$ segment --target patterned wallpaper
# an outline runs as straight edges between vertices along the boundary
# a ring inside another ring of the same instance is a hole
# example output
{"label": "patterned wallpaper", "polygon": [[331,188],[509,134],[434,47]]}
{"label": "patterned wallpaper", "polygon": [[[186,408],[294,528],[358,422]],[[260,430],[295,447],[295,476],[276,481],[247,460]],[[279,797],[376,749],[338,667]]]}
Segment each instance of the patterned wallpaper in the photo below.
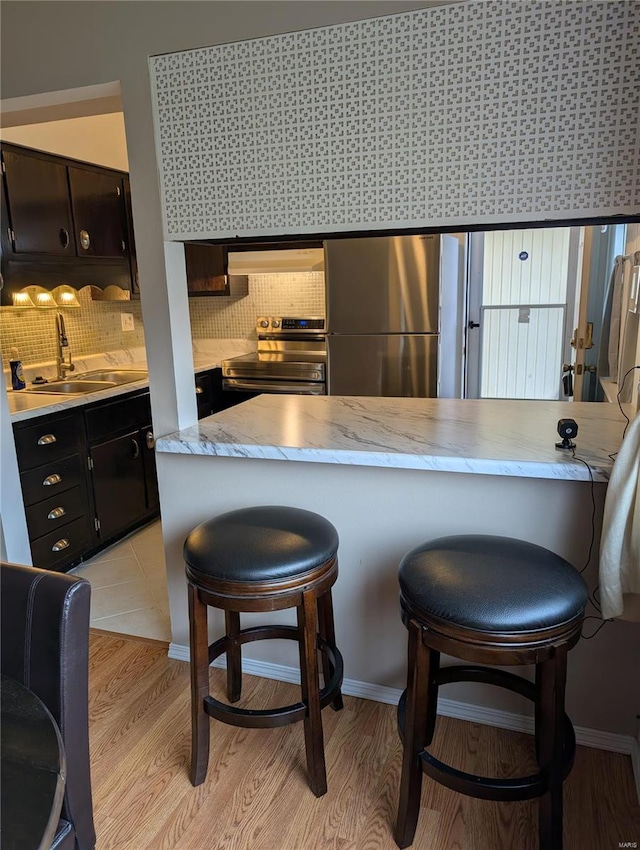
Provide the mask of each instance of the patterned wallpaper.
{"label": "patterned wallpaper", "polygon": [[150,60],[167,239],[316,232],[610,215],[638,211],[640,192],[640,147],[636,144],[640,103],[640,3],[623,0],[470,0],[457,4],[159,56]]}

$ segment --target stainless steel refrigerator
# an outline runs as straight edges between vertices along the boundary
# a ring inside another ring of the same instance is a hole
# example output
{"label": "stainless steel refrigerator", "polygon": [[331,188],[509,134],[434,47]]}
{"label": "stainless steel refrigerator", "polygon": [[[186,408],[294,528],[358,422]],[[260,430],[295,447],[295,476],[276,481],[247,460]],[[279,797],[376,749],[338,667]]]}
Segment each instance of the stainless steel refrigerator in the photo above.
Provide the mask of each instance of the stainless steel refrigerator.
{"label": "stainless steel refrigerator", "polygon": [[437,235],[370,237],[329,240],[325,242],[325,264],[327,305],[328,393],[334,395],[419,397],[436,397],[438,388],[440,253],[441,236]]}

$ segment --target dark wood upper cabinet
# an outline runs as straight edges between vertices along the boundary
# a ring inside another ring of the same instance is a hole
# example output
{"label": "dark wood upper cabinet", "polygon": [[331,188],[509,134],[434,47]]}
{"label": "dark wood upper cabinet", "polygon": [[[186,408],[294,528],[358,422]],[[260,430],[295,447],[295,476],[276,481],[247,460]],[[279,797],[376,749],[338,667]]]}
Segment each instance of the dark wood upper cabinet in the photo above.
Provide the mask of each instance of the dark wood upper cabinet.
{"label": "dark wood upper cabinet", "polygon": [[72,213],[67,177],[67,165],[27,154],[4,150],[3,158],[10,216],[9,239],[16,254],[41,254],[75,256]]}
{"label": "dark wood upper cabinet", "polygon": [[118,176],[69,166],[68,173],[72,204],[77,255],[107,258],[120,258],[126,255],[127,243],[125,206],[122,177]]}
{"label": "dark wood upper cabinet", "polygon": [[0,263],[5,286],[0,293],[0,304],[12,305],[12,293],[34,283],[50,290],[64,283],[79,288],[89,284],[102,289],[114,284],[138,296],[131,207],[127,197],[128,175],[124,172],[74,160],[8,143],[2,143],[3,183],[2,227],[0,231]]}
{"label": "dark wood upper cabinet", "polygon": [[228,294],[227,261],[227,251],[226,246],[185,243],[185,256],[188,292],[193,295],[203,295]]}
{"label": "dark wood upper cabinet", "polygon": [[185,259],[187,282],[187,288],[189,296],[231,296],[242,297],[248,295],[248,277],[244,275],[228,275],[228,248],[224,245],[214,245],[198,243],[185,243]]}

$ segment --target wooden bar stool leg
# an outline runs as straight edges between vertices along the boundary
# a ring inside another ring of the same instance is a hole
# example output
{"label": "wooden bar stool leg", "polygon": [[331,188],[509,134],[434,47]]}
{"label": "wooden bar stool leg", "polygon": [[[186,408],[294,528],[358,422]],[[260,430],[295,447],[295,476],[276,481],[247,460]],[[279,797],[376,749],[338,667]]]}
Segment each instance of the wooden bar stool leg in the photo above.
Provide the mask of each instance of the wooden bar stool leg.
{"label": "wooden bar stool leg", "polygon": [[327,787],[319,688],[319,673],[317,644],[318,626],[318,613],[316,599],[312,592],[302,593],[302,604],[297,607],[299,639],[302,701],[308,706],[304,721],[304,728],[306,755],[310,786],[315,796],[320,797],[326,793]]}
{"label": "wooden bar stool leg", "polygon": [[209,695],[209,663],[207,606],[200,600],[197,589],[189,582],[188,589],[190,640],[191,702],[192,742],[190,779],[194,786],[201,784],[206,777],[209,753],[210,720],[204,709],[204,698]]}
{"label": "wooden bar stool leg", "polygon": [[[226,651],[227,673],[227,697],[232,704],[240,699],[242,686],[242,673],[241,646],[234,641]],[[238,611],[225,610],[225,620],[226,636],[231,637],[238,635],[241,629],[240,624],[240,615]]]}
{"label": "wooden bar stool leg", "polygon": [[540,766],[540,736],[542,721],[542,706],[541,702],[542,684],[541,673],[542,667],[542,663],[535,664],[535,683],[536,695],[534,721],[534,736],[536,759]]}
{"label": "wooden bar stool leg", "polygon": [[397,845],[401,848],[405,848],[412,844],[418,822],[422,781],[422,767],[419,756],[423,749],[428,726],[429,708],[428,703],[431,651],[422,643],[422,629],[414,620],[410,620],[408,627],[408,668],[403,758],[397,821],[394,835]]}
{"label": "wooden bar stool leg", "polygon": [[548,781],[548,791],[539,798],[539,850],[562,850],[563,842],[563,776],[564,706],[567,660],[567,648],[556,649],[553,656],[548,660],[539,664],[540,700],[539,762],[541,770],[547,773]]}
{"label": "wooden bar stool leg", "polygon": [[[318,599],[319,633],[322,638],[329,644],[335,646],[335,632],[331,589],[330,589]],[[321,652],[324,684],[326,685],[329,681],[333,672],[332,666],[326,652]],[[338,692],[331,704],[332,709],[336,711],[343,709],[343,701],[341,692]]]}
{"label": "wooden bar stool leg", "polygon": [[438,691],[438,678],[440,667],[440,652],[430,649],[429,674],[428,701],[427,723],[423,748],[429,746],[432,742],[435,729],[437,713]]}

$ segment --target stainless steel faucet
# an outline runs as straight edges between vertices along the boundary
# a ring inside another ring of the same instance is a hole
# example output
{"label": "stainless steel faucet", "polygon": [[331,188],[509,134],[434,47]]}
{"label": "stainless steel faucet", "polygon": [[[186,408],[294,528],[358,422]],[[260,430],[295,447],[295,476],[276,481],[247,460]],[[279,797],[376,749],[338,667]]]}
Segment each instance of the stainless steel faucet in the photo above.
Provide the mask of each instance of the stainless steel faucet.
{"label": "stainless steel faucet", "polygon": [[[56,313],[56,329],[57,353],[56,357],[57,369],[57,380],[65,380],[67,373],[75,371],[75,366],[72,361],[71,353],[68,340],[66,333],[64,319],[61,313]],[[69,355],[65,361],[64,350],[66,348]]]}

